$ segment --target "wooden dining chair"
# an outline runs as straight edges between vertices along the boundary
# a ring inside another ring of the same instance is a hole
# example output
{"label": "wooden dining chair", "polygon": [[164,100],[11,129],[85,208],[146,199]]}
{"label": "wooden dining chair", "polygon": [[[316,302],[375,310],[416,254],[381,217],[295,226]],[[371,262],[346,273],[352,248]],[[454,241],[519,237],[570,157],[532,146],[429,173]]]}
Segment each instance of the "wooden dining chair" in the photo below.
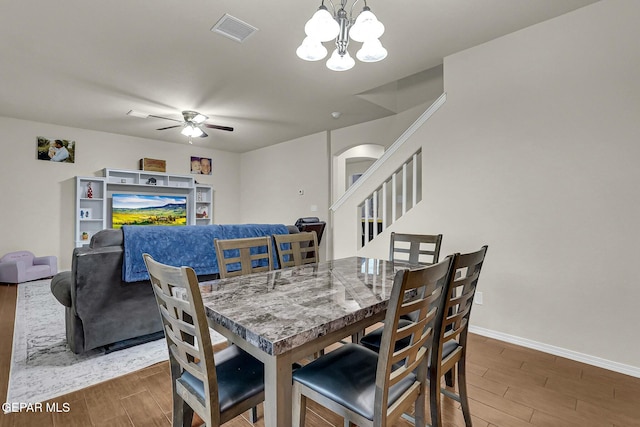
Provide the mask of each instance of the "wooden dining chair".
{"label": "wooden dining chair", "polygon": [[[439,257],[443,234],[434,235],[406,234],[392,232],[390,236],[390,261],[407,263],[411,265],[431,265],[439,261]],[[362,333],[360,341],[361,344],[375,351],[379,351],[382,336],[383,328],[381,327],[367,334]],[[402,343],[397,344],[402,346]]]}
{"label": "wooden dining chair", "polygon": [[[421,427],[426,425],[425,415],[427,358],[432,346],[434,333],[433,325],[443,309],[444,297],[451,272],[452,257],[437,264],[412,270],[401,270],[396,273],[386,314],[382,344],[379,354],[357,344],[347,344],[311,362],[293,373],[293,426],[304,426],[307,399],[311,399],[341,415],[349,425],[368,426],[389,426],[414,404],[416,425]],[[399,322],[402,316],[410,313],[416,314],[413,321],[402,327]],[[397,340],[409,338],[409,344],[398,351],[395,350]],[[404,298],[408,292],[413,298]]]}
{"label": "wooden dining chair", "polygon": [[317,263],[319,259],[317,235],[315,231],[304,232],[289,234],[279,234],[273,235],[280,268],[304,265],[305,264]]}
{"label": "wooden dining chair", "polygon": [[[479,251],[465,254],[455,254],[453,258],[453,273],[450,278],[449,289],[445,299],[443,315],[438,318],[435,325],[436,336],[429,366],[430,390],[430,407],[433,426],[442,426],[440,393],[459,402],[461,406],[466,426],[472,427],[466,384],[466,357],[469,320],[480,273],[488,247],[484,245]],[[447,388],[441,388],[441,379],[444,374]],[[456,375],[457,377],[458,394],[455,393],[454,386]]]}
{"label": "wooden dining chair", "polygon": [[216,427],[253,408],[264,400],[264,364],[234,345],[225,348],[214,354],[207,321],[197,278],[194,270],[188,267],[173,267],[156,262],[149,254],[143,254],[163,323],[166,342],[168,347],[171,375],[173,403],[172,426],[191,426],[194,412],[210,427]]}
{"label": "wooden dining chair", "polygon": [[273,270],[273,260],[271,240],[270,236],[224,240],[218,239],[214,239],[214,244],[218,262],[220,278],[225,278],[265,271],[269,271]]}
{"label": "wooden dining chair", "polygon": [[417,265],[430,265],[439,262],[439,257],[443,235],[441,234],[436,235],[406,234],[392,232],[390,236],[390,250],[389,261],[401,261]]}

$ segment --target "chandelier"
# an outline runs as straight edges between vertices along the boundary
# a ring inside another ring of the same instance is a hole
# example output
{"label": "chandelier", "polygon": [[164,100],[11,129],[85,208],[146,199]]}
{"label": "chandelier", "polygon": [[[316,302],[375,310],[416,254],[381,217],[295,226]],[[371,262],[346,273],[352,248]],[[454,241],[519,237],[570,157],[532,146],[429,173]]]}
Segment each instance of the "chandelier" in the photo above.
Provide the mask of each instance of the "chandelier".
{"label": "chandelier", "polygon": [[353,15],[353,9],[360,0],[355,0],[350,8],[349,14],[345,9],[349,0],[340,0],[339,9],[337,9],[332,0],[328,0],[331,6],[331,13],[327,8],[322,0],[322,4],[305,26],[306,37],[296,51],[297,56],[304,60],[311,61],[317,61],[325,58],[328,52],[322,43],[335,39],[336,48],[326,63],[327,68],[336,71],[345,71],[351,69],[356,63],[347,50],[350,40],[363,43],[361,48],[357,51],[356,56],[361,62],[377,62],[383,60],[387,55],[387,51],[382,45],[378,38],[384,33],[384,26],[371,11],[364,0],[364,8],[354,20]]}

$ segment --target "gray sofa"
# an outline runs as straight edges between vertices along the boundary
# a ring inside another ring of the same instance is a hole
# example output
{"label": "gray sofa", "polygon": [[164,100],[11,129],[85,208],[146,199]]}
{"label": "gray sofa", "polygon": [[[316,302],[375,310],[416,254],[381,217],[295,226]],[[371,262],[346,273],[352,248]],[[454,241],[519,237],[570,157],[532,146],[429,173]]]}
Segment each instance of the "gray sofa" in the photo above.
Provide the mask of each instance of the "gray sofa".
{"label": "gray sofa", "polygon": [[[107,229],[94,234],[88,247],[74,248],[71,271],[60,272],[52,279],[51,290],[56,299],[65,306],[66,316],[66,334],[68,345],[74,353],[80,353],[100,347],[105,347],[109,351],[163,337],[162,325],[152,288],[148,280],[136,282],[124,282],[122,273],[123,257],[123,230]],[[202,281],[217,278],[217,274],[199,277]],[[295,226],[287,226],[290,233],[299,232]]]}

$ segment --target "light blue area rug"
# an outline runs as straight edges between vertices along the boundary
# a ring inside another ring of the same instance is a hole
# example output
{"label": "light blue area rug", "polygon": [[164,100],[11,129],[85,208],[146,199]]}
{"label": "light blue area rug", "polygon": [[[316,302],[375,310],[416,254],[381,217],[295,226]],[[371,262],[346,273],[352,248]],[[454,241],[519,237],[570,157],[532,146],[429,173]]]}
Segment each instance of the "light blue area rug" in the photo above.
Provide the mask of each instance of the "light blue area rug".
{"label": "light blue area rug", "polygon": [[7,402],[41,402],[120,376],[127,374],[168,359],[168,354],[165,340],[161,339],[107,354],[101,348],[78,355],[74,354],[66,345],[64,307],[55,299],[50,290],[50,280],[41,280],[18,285],[18,291],[12,353],[12,359],[7,396]]}

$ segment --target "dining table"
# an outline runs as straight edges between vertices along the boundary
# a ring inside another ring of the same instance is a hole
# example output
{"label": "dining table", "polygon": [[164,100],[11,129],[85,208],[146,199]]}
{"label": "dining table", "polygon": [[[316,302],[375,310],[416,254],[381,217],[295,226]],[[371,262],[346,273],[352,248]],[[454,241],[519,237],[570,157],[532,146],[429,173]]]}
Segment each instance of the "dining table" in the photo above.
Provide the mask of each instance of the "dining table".
{"label": "dining table", "polygon": [[289,427],[292,422],[292,367],[295,362],[302,360],[347,337],[358,336],[366,328],[384,319],[396,271],[408,266],[384,260],[359,257],[358,256],[199,283],[209,326],[233,343],[264,363],[265,396],[264,407],[264,427]]}

